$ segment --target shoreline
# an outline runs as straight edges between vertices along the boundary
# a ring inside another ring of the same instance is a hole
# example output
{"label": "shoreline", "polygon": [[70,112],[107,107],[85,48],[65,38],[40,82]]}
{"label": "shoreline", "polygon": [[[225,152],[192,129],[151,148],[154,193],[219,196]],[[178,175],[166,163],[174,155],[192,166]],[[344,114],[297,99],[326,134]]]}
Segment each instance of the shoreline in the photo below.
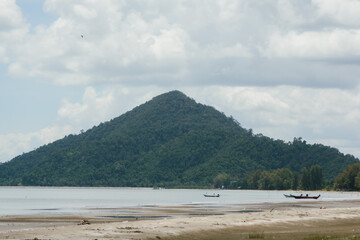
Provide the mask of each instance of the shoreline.
{"label": "shoreline", "polygon": [[[13,216],[6,216],[0,217],[0,239],[109,239],[160,239],[192,239],[207,239],[218,234],[232,236],[238,240],[240,235],[249,238],[249,234],[256,234],[263,239],[269,236],[279,235],[289,233],[319,234],[323,231],[325,233],[330,231],[329,226],[339,231],[333,234],[347,234],[348,228],[353,227],[350,233],[360,237],[360,230],[357,226],[360,222],[360,200],[326,201],[305,201],[289,203],[236,204],[227,206],[213,207],[197,205],[187,206],[168,206],[164,207],[152,206],[136,208],[113,209],[114,214],[105,216],[101,214],[101,208],[98,214],[41,215]],[[84,219],[88,220],[90,225],[77,225]],[[335,226],[344,226],[339,229]]]}
{"label": "shoreline", "polygon": [[102,186],[98,187],[90,186],[17,186],[19,185],[14,186],[4,185],[5,186],[0,185],[0,189],[3,188],[8,189],[15,188],[13,189],[26,188],[50,188],[59,189],[63,188],[67,189],[137,189],[142,190],[140,189],[157,190],[198,190],[219,191],[260,191],[281,192],[316,192],[341,193],[349,193],[360,194],[360,191],[346,191],[326,190],[290,190],[292,189],[286,190],[271,190],[249,189],[217,189],[209,187],[209,188],[204,187],[204,188],[198,187],[200,188],[165,188],[159,187],[161,188],[149,187],[111,187]]}

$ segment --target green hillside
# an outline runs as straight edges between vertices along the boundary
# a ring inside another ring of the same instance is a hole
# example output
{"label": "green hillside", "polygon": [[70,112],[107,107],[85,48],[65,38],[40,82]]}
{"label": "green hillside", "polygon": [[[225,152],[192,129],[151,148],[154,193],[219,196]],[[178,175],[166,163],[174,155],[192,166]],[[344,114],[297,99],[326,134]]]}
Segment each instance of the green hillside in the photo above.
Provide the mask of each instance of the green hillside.
{"label": "green hillside", "polygon": [[245,174],[255,170],[267,170],[281,168],[286,168],[300,172],[302,168],[318,164],[323,168],[324,174],[327,179],[332,179],[349,165],[359,160],[351,156],[342,154],[336,149],[318,144],[310,145],[300,139],[295,139],[291,144],[260,135],[253,135],[251,130],[244,129],[232,118],[227,117],[213,108],[197,103],[179,91],[173,91],[161,95],[108,122],[99,125],[79,135],[69,135],[64,138],[17,157],[0,165],[0,185],[32,185],[55,186],[163,186],[167,187],[178,186],[209,186],[219,173],[226,173],[232,177],[241,179]]}

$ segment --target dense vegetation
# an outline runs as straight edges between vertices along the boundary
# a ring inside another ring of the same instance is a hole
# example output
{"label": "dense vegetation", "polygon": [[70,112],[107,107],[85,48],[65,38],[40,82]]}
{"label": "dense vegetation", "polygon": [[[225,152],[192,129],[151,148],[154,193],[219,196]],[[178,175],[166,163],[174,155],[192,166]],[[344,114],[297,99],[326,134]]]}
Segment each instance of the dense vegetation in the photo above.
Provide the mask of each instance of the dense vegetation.
{"label": "dense vegetation", "polygon": [[[173,91],[161,95],[108,122],[102,124],[77,135],[69,135],[64,138],[17,157],[0,165],[0,185],[33,185],[56,186],[141,186],[190,187],[209,186],[213,184],[216,177],[222,173],[229,177],[230,181],[243,179],[246,175],[256,170],[265,171],[281,171],[273,169],[285,168],[292,172],[301,173],[302,169],[317,165],[321,167],[324,178],[328,180],[333,179],[349,165],[359,161],[354,156],[341,154],[337,149],[318,144],[310,145],[300,138],[296,138],[291,143],[272,139],[262,135],[254,135],[251,130],[243,129],[238,122],[231,117],[227,117],[213,108],[199,104],[178,91]],[[286,176],[288,170],[283,170]]]}
{"label": "dense vegetation", "polygon": [[257,170],[246,174],[245,177],[240,180],[234,180],[227,174],[222,173],[214,178],[214,186],[218,188],[245,189],[273,190],[285,190],[292,189],[315,190],[322,189],[325,185],[321,166],[317,165],[314,165],[309,168],[306,167],[302,169],[301,173],[296,172],[285,168],[278,169],[265,171]]}
{"label": "dense vegetation", "polygon": [[339,190],[355,191],[359,191],[360,189],[360,163],[356,163],[347,167],[344,172],[340,173],[335,179],[334,185],[334,189]]}

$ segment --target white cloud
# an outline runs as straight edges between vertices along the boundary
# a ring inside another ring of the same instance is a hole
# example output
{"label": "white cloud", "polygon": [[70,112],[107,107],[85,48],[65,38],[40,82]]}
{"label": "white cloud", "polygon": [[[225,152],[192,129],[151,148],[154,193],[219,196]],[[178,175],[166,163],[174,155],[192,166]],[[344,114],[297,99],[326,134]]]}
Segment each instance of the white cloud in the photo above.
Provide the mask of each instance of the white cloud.
{"label": "white cloud", "polygon": [[74,132],[74,129],[70,126],[65,126],[61,127],[55,126],[48,127],[41,129],[37,132],[21,133],[13,133],[0,135],[0,162],[4,162],[10,160],[20,154],[26,152],[33,150],[41,145],[49,143],[54,141],[65,136],[66,135]]}
{"label": "white cloud", "polygon": [[[271,137],[289,140],[299,135],[311,141],[321,141],[335,143],[343,149],[358,149],[359,96],[360,56],[360,2],[352,0],[293,0],[226,1],[186,0],[127,1],[105,0],[101,1],[87,0],[45,0],[44,10],[58,16],[56,21],[31,27],[26,21],[14,0],[0,1],[0,60],[8,70],[9,75],[14,78],[42,81],[62,86],[80,85],[85,88],[81,101],[76,101],[64,96],[57,112],[57,126],[70,126],[74,132],[91,127],[123,113],[161,93],[174,89],[184,90],[190,96],[204,103],[216,106],[229,115],[233,115],[244,126]],[[2,135],[3,143],[7,138],[18,149],[29,149],[28,139],[40,139],[40,130],[36,133]],[[14,152],[11,147],[4,147],[1,152]],[[47,143],[44,138],[41,143]]]}
{"label": "white cloud", "polygon": [[353,154],[359,157],[360,131],[358,124],[360,121],[360,89],[349,91],[333,89],[320,89],[302,88],[287,86],[273,88],[265,87],[261,88],[257,87],[224,87],[214,86],[200,89],[196,88],[184,90],[190,95],[197,95],[200,102],[217,107],[217,109],[231,115],[242,124],[243,127],[253,129],[255,133],[261,133],[272,138],[290,141],[295,137],[302,137],[310,143],[320,143],[327,144],[339,148],[342,152]]}
{"label": "white cloud", "polygon": [[25,35],[28,31],[28,26],[25,22],[20,9],[16,4],[15,0],[4,0],[0,2],[0,63],[8,63],[13,55],[15,45],[21,42]]}
{"label": "white cloud", "polygon": [[87,20],[96,18],[97,14],[95,9],[91,9],[86,7],[83,5],[79,4],[75,4],[73,7],[73,8],[75,15],[78,15],[84,19],[86,19]]}
{"label": "white cloud", "polygon": [[150,100],[155,96],[167,91],[166,89],[151,87],[137,88],[126,87],[119,85],[113,85],[98,91],[95,87],[89,86],[85,88],[82,98],[80,102],[73,102],[67,99],[63,99],[62,104],[57,112],[57,120],[54,125],[45,127],[36,131],[21,133],[14,133],[0,134],[0,162],[5,162],[22,153],[36,149],[38,147],[62,138],[66,135],[71,134],[77,134],[82,130],[86,130],[98,125],[102,122],[108,121],[113,118],[117,117],[133,108]]}
{"label": "white cloud", "polygon": [[[282,85],[291,84],[301,86],[307,86],[303,79],[299,79],[294,73],[310,67],[314,85],[324,86],[329,76],[341,76],[346,69],[340,62],[359,62],[359,29],[354,25],[344,28],[325,21],[323,16],[331,16],[338,19],[326,3],[319,1],[308,2],[279,0],[274,2],[262,1],[157,1],[153,2],[133,1],[67,1],[47,0],[45,4],[45,10],[58,15],[58,19],[48,26],[37,26],[32,33],[28,33],[12,52],[9,68],[11,76],[39,78],[61,85],[87,85],[97,83],[113,83],[129,85],[154,85],[161,86],[165,84],[212,85],[219,79],[230,85]],[[348,14],[354,16],[352,8],[357,9],[357,5],[348,0],[340,15]],[[307,60],[321,60],[333,64],[331,73],[324,72],[322,63]],[[352,76],[344,75],[345,87],[358,85]],[[297,58],[286,68],[280,67],[284,58]],[[2,59],[9,59],[11,55],[3,53]],[[333,1],[328,5],[337,5]],[[326,87],[335,86],[331,84]]]}
{"label": "white cloud", "polygon": [[99,96],[98,95],[93,87],[87,87],[83,96],[82,103],[72,103],[67,100],[63,100],[63,104],[58,111],[58,116],[62,119],[60,120],[65,120],[73,125],[78,126],[83,126],[85,123],[90,125],[86,127],[90,127],[99,124],[100,122],[108,120],[109,109],[114,103],[114,99],[111,91],[105,92]]}
{"label": "white cloud", "polygon": [[58,122],[64,125],[70,125],[78,131],[81,129],[87,129],[116,117],[149,100],[156,95],[162,93],[162,90],[154,88],[130,88],[117,85],[109,87],[102,90],[97,90],[93,87],[90,86],[86,87],[81,102],[72,102],[64,98],[62,105],[58,111]]}
{"label": "white cloud", "polygon": [[16,4],[15,0],[4,0],[0,2],[0,31],[3,31],[15,29],[22,26],[24,22],[22,21],[24,21],[22,17],[21,11],[17,5]]}
{"label": "white cloud", "polygon": [[317,8],[318,15],[322,18],[326,18],[334,21],[337,23],[346,25],[351,26],[355,26],[360,27],[360,13],[359,15],[360,7],[360,2],[357,0],[311,0]]}
{"label": "white cloud", "polygon": [[[244,128],[252,128],[255,133],[261,133],[272,138],[292,141],[294,137],[301,137],[310,143],[321,143],[336,147],[341,151],[359,156],[360,132],[358,125],[360,121],[360,89],[349,91],[333,89],[315,89],[286,86],[278,87],[236,87],[210,86],[208,87],[183,87],[179,89],[198,102],[208,105],[214,106],[228,116],[232,115]],[[100,90],[90,86],[85,88],[81,102],[75,102],[65,99],[58,111],[58,121],[56,126],[43,128],[37,132],[0,135],[1,153],[2,160],[8,160],[17,154],[31,150],[38,146],[48,143],[71,133],[78,133],[81,129],[85,130],[116,117],[149,100],[156,95],[172,90],[171,88],[160,88],[148,87],[142,88],[134,87],[130,88],[119,85],[113,85]]]}
{"label": "white cloud", "polygon": [[[186,33],[181,29],[173,29],[169,30],[162,30],[159,36],[152,36],[152,38],[151,38],[153,42],[154,43],[150,44],[150,49],[154,54],[157,58],[166,58],[164,59],[175,57],[183,57],[185,52],[184,40],[182,39],[186,38]],[[146,41],[149,42],[149,40]]]}
{"label": "white cloud", "polygon": [[186,32],[176,24],[171,24],[164,16],[153,16],[148,20],[139,12],[123,12],[122,6],[118,2],[106,1],[100,3],[92,1],[81,2],[49,1],[45,4],[47,11],[53,11],[60,16],[50,27],[39,26],[35,29],[35,33],[27,36],[27,41],[18,46],[16,59],[9,67],[10,74],[19,77],[39,77],[60,84],[68,85],[75,84],[87,84],[97,82],[124,82],[137,84],[136,81],[149,82],[163,75],[170,77],[175,75],[183,72],[182,62],[184,59],[188,41]]}
{"label": "white cloud", "polygon": [[270,37],[268,46],[265,51],[265,55],[270,58],[275,57],[297,58],[308,59],[317,59],[321,60],[334,59],[348,59],[353,60],[355,59],[360,60],[360,48],[359,44],[360,38],[360,29],[349,30],[339,29],[333,29],[335,30],[320,32],[306,32],[298,33],[293,31],[283,34],[277,33]]}

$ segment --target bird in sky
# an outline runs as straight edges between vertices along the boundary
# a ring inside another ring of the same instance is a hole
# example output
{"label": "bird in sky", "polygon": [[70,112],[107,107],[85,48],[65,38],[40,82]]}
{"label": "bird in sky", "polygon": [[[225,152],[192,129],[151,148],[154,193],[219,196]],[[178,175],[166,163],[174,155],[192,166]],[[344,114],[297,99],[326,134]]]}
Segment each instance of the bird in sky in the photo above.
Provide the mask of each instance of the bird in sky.
{"label": "bird in sky", "polygon": [[85,36],[81,35],[81,39],[82,38]]}

